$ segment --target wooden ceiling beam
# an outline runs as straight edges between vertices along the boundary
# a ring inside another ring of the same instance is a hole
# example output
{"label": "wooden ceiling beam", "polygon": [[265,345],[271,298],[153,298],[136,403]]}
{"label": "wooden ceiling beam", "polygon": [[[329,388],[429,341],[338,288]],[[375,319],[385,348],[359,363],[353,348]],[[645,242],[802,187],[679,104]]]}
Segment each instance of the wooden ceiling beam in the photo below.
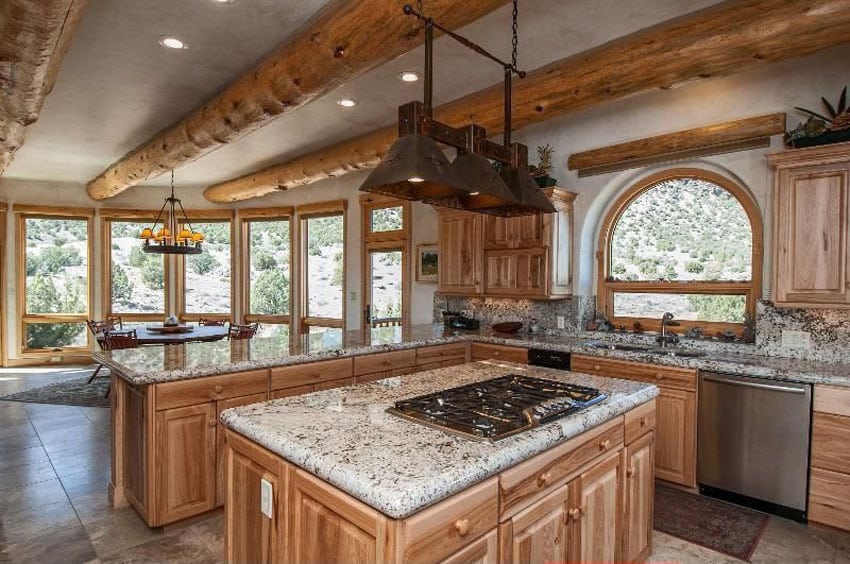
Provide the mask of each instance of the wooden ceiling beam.
{"label": "wooden ceiling beam", "polygon": [[[284,41],[254,68],[237,79],[216,96],[180,120],[141,144],[88,183],[87,191],[94,200],[110,198],[137,184],[205,155],[223,145],[231,143],[364,73],[409,51],[423,43],[424,34],[418,21],[402,14],[402,1],[372,0],[332,0],[289,39]],[[508,0],[430,0],[427,5],[427,13],[449,29],[461,28],[505,4]]]}
{"label": "wooden ceiling beam", "polygon": [[[850,40],[850,0],[729,0],[714,6],[667,21],[534,70],[524,80],[514,80],[513,129],[658,88],[669,89],[689,81],[732,74],[770,62],[801,56]],[[203,193],[210,202],[225,203],[262,196],[275,190],[300,186],[374,166],[379,162],[394,139],[396,130],[394,125],[208,188]],[[500,134],[502,126],[503,85],[497,84],[435,109],[435,118],[457,128],[473,122],[487,129],[489,135]]]}
{"label": "wooden ceiling beam", "polygon": [[53,88],[60,64],[69,47],[86,6],[88,0],[5,0],[0,6],[0,176],[4,172],[23,143],[25,134],[25,127],[36,121],[46,97]]}

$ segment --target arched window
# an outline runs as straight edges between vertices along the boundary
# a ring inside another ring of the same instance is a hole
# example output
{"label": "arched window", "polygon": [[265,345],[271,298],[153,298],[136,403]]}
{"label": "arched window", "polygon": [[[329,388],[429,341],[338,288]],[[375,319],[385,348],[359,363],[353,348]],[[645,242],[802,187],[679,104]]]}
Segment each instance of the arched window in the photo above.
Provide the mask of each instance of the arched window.
{"label": "arched window", "polygon": [[673,169],[656,174],[634,185],[620,197],[606,217],[600,235],[598,307],[616,327],[622,325],[631,330],[637,321],[647,330],[660,330],[662,313],[670,311],[681,324],[677,333],[698,326],[707,335],[730,330],[740,335],[746,318],[754,315],[755,303],[761,292],[762,254],[762,223],[757,207],[745,190],[725,177],[699,169]]}

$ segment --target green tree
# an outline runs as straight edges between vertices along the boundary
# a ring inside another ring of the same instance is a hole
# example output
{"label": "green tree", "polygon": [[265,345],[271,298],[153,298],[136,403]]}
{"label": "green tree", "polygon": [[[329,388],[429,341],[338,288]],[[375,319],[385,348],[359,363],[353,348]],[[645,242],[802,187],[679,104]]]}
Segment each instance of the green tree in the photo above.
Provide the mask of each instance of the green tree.
{"label": "green tree", "polygon": [[[75,295],[77,288],[65,288],[72,290],[61,297],[54,283],[49,277],[38,274],[28,286],[26,299],[28,313],[52,313],[75,312],[78,308],[75,303],[77,299]],[[27,325],[26,343],[28,348],[38,349],[43,348],[58,348],[70,345],[79,334],[85,330],[84,326],[78,323],[41,323]]]}
{"label": "green tree", "polygon": [[204,275],[209,273],[216,269],[219,265],[218,260],[208,251],[198,255],[192,256],[189,260],[190,268],[199,275]]}
{"label": "green tree", "polygon": [[76,249],[56,246],[46,247],[40,254],[28,257],[27,264],[27,271],[28,275],[33,275],[38,272],[45,274],[56,274],[68,267],[81,265],[84,261]]}
{"label": "green tree", "polygon": [[150,256],[143,251],[141,246],[134,246],[131,250],[129,258],[129,265],[135,268],[139,268],[143,267],[145,263],[149,260]]}
{"label": "green tree", "polygon": [[283,271],[275,269],[262,272],[253,285],[251,291],[251,313],[259,314],[276,315],[284,314],[289,311],[289,280]]}
{"label": "green tree", "polygon": [[119,264],[113,263],[111,275],[112,295],[113,303],[118,302],[128,302],[132,296],[132,286],[124,269]]}
{"label": "green tree", "polygon": [[711,321],[741,323],[745,320],[745,300],[744,296],[731,295],[689,295],[688,299],[691,305],[698,313],[698,319],[705,321]]}
{"label": "green tree", "polygon": [[162,260],[149,260],[144,262],[141,268],[142,281],[148,288],[156,290],[163,289],[164,287],[164,277],[163,264]]}
{"label": "green tree", "polygon": [[343,255],[340,251],[334,255],[334,268],[331,280],[331,286],[342,286],[343,282],[344,266]]}
{"label": "green tree", "polygon": [[254,268],[259,271],[263,271],[275,269],[277,266],[277,262],[274,257],[274,256],[267,252],[261,251],[256,253],[253,257]]}

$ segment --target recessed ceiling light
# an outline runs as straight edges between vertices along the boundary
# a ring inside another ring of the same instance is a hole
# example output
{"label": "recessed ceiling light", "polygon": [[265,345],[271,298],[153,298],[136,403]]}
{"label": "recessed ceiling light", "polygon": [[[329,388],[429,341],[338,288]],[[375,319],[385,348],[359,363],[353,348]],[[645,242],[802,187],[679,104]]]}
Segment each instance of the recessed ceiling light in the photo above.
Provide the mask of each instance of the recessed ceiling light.
{"label": "recessed ceiling light", "polygon": [[348,98],[342,98],[337,101],[337,105],[347,108],[351,108],[357,105],[357,103],[355,100]]}
{"label": "recessed ceiling light", "polygon": [[419,80],[419,76],[416,72],[410,71],[405,71],[399,74],[399,78],[401,81],[409,83],[416,82]]}
{"label": "recessed ceiling light", "polygon": [[218,4],[229,4],[234,2],[234,0],[212,0],[213,3]]}
{"label": "recessed ceiling light", "polygon": [[183,49],[187,49],[188,45],[183,41],[176,37],[172,36],[164,36],[159,39],[159,44],[167,48],[176,50]]}

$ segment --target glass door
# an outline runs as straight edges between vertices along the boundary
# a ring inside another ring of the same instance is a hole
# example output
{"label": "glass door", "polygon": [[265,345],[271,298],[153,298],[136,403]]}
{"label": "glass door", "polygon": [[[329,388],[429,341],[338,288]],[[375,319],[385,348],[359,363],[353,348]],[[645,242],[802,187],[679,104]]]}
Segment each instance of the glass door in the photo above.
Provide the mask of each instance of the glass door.
{"label": "glass door", "polygon": [[404,262],[404,252],[402,248],[368,249],[368,259],[366,307],[364,313],[365,326],[373,328],[402,325],[402,316],[405,305],[403,287],[405,275]]}

